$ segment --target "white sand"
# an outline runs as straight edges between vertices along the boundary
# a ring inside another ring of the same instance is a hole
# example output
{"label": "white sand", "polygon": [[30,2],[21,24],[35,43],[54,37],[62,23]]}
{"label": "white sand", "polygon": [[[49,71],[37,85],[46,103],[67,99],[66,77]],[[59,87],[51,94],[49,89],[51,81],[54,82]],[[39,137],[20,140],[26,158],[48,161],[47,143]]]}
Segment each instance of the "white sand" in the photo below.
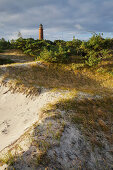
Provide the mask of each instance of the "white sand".
{"label": "white sand", "polygon": [[47,91],[40,94],[38,98],[38,96],[32,99],[22,94],[18,93],[16,93],[14,94],[9,91],[8,88],[2,86],[1,88],[0,86],[0,151],[4,149],[4,148],[8,146],[20,137],[27,129],[29,127],[38,120],[38,114],[40,111],[46,104],[55,100],[60,96],[61,96],[61,93],[55,92],[47,92]]}

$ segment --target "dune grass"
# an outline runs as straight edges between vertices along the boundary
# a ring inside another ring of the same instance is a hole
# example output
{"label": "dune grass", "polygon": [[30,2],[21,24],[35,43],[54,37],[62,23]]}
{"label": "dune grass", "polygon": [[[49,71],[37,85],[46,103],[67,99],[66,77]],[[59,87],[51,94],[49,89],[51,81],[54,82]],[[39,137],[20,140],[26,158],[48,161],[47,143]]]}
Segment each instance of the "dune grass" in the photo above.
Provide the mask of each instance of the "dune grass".
{"label": "dune grass", "polygon": [[76,125],[80,129],[87,139],[88,140],[90,141],[93,147],[97,146],[102,147],[104,147],[105,141],[107,138],[108,143],[112,144],[113,140],[113,132],[112,134],[113,128],[113,124],[112,126],[113,118],[113,96],[109,97],[95,98],[88,98],[78,99],[77,96],[76,96],[72,98],[59,100],[56,104],[50,106],[52,110],[61,109],[59,110],[65,111],[65,115],[66,119]]}
{"label": "dune grass", "polygon": [[29,91],[24,89],[26,88],[30,89],[35,89],[38,87],[52,88],[63,89],[75,89],[79,91],[82,91],[90,93],[99,94],[108,94],[106,95],[113,93],[113,80],[112,75],[108,74],[102,74],[94,69],[92,70],[88,68],[78,69],[74,69],[72,65],[72,64],[67,65],[65,64],[53,64],[41,62],[36,63],[32,62],[31,63],[27,63],[23,65],[21,64],[13,64],[2,67],[0,67],[1,81],[4,85],[7,82],[10,86],[14,87],[13,89],[18,86],[20,90],[20,92],[25,91]]}

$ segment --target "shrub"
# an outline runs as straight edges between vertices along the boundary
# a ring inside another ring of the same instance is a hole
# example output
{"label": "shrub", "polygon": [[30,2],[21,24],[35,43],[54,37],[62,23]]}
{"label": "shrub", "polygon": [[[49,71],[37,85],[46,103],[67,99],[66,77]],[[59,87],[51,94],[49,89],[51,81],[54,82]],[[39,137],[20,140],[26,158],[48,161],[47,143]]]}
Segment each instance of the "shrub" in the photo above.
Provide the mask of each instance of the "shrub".
{"label": "shrub", "polygon": [[80,47],[80,52],[83,57],[84,55],[86,59],[85,63],[89,66],[93,66],[96,65],[100,62],[101,62],[102,59],[106,57],[109,52],[108,50],[108,46],[106,46],[104,45],[109,43],[104,39],[102,37],[99,33],[99,35],[96,34],[94,35],[86,42],[82,42],[81,46]]}
{"label": "shrub", "polygon": [[69,61],[68,50],[63,48],[61,46],[55,47],[57,48],[54,47],[49,50],[46,48],[44,48],[44,49],[37,58],[37,60],[42,59],[40,60],[44,60],[48,62],[64,63],[68,61]]}
{"label": "shrub", "polygon": [[96,52],[92,51],[90,51],[88,55],[89,55],[88,58],[85,63],[90,66],[93,66],[98,64],[101,60],[100,56],[99,58]]}
{"label": "shrub", "polygon": [[69,50],[70,51],[70,55],[79,55],[80,53],[80,46],[82,42],[83,41],[73,39],[72,41],[68,41],[66,42],[66,46]]}

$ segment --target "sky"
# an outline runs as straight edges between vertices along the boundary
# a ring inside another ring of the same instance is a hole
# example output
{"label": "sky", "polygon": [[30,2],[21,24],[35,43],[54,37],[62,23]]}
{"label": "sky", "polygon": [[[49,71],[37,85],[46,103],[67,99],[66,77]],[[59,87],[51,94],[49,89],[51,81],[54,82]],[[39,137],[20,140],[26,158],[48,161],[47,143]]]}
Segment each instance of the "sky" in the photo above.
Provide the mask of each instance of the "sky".
{"label": "sky", "polygon": [[43,24],[44,30],[44,39],[55,40],[55,39],[72,40],[74,35],[78,39],[86,40],[90,38],[94,32],[99,33],[103,33],[105,37],[113,37],[113,0],[0,0],[0,38],[4,37],[6,39],[16,39],[18,36],[18,32],[21,32],[23,38],[31,37],[37,39],[38,39],[38,29],[40,24]]}

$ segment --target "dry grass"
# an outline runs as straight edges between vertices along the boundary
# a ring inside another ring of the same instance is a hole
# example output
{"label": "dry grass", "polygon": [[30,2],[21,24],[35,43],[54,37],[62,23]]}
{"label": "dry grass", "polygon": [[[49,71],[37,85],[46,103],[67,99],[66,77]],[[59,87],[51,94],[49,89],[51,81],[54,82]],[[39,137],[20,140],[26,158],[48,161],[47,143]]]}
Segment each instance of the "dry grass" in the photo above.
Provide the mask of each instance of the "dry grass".
{"label": "dry grass", "polygon": [[0,68],[0,72],[2,77],[2,83],[6,83],[6,80],[10,79],[10,81],[14,82],[14,81],[23,86],[28,88],[37,87],[35,86],[50,88],[71,89],[75,89],[79,91],[82,91],[97,94],[111,94],[113,91],[113,78],[109,75],[100,75],[100,73],[95,73],[87,69],[79,70],[73,70],[72,65],[66,65],[43,63],[35,63],[37,64],[31,63],[27,64],[26,62],[25,66],[21,65],[10,65],[6,67],[5,66]]}
{"label": "dry grass", "polygon": [[97,66],[97,71],[101,73],[102,74],[107,74],[113,77],[113,56],[110,57],[105,59]]}
{"label": "dry grass", "polygon": [[[0,67],[0,74],[2,77],[2,83],[6,82],[6,80],[10,79],[10,83],[12,80],[12,84],[14,84],[14,80],[18,85],[21,85],[27,88],[33,88],[37,86],[49,88],[56,88],[75,89],[81,91],[92,93],[101,94],[109,94],[113,93],[113,58],[112,56],[102,61],[102,63],[95,67],[91,68],[86,67],[83,62],[76,57],[76,61],[73,62],[75,63],[65,64],[53,64],[41,62],[37,63],[32,62],[30,63],[25,63],[24,65],[20,64],[13,64]],[[30,61],[34,59],[29,56],[25,56],[20,50],[7,50],[7,51],[1,54],[1,55],[8,56],[10,57],[11,55],[16,58],[20,59],[23,57],[26,61]]]}
{"label": "dry grass", "polygon": [[80,126],[78,126],[82,131],[92,143],[92,144],[102,146],[103,140],[104,138],[108,140],[108,142],[112,143],[113,141],[113,133],[112,135],[113,129],[113,97],[105,97],[98,99],[90,99],[92,98],[87,99],[85,98],[81,100],[77,100],[76,96],[71,99],[62,100],[58,101],[59,102],[50,107],[56,110],[56,109],[65,110],[67,119],[71,121],[73,123],[77,125],[77,124]]}
{"label": "dry grass", "polygon": [[5,52],[0,53],[0,58],[6,59],[10,59],[16,61],[14,62],[19,61],[17,62],[21,61],[20,62],[25,60],[26,62],[30,61],[34,61],[35,59],[35,58],[25,54],[20,50],[18,49],[12,49],[8,50],[3,51]]}
{"label": "dry grass", "polygon": [[9,165],[13,166],[14,162],[17,160],[18,156],[15,152],[15,154],[12,154],[10,151],[3,157],[5,158],[1,158],[0,161],[0,166],[2,166],[4,164],[11,164]]}

